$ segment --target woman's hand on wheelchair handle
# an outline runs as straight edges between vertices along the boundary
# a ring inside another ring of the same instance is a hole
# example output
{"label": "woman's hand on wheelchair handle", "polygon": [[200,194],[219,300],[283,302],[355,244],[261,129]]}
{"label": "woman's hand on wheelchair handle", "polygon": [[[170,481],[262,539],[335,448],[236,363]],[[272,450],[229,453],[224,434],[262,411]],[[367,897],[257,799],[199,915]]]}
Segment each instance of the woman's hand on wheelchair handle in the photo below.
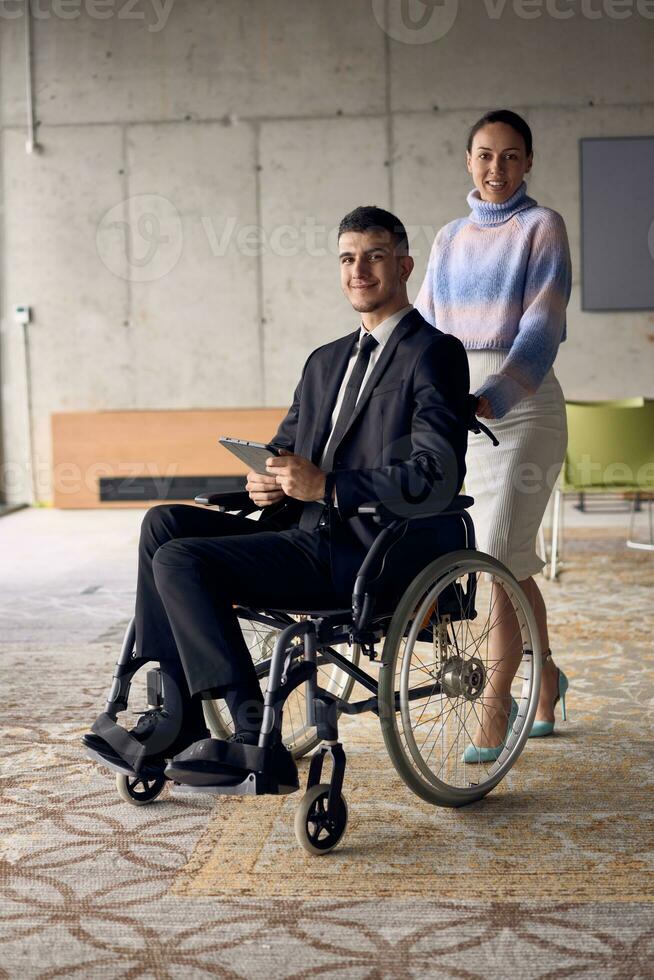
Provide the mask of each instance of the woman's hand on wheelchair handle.
{"label": "woman's hand on wheelchair handle", "polygon": [[493,410],[487,398],[483,396],[478,396],[478,401],[475,414],[480,418],[489,419],[493,419],[495,418]]}

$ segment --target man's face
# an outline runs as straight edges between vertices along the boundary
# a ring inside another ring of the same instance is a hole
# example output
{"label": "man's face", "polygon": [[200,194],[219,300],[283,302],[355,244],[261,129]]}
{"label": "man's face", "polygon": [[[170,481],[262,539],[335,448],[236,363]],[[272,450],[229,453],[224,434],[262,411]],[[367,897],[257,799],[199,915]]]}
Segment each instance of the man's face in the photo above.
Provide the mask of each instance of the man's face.
{"label": "man's face", "polygon": [[401,296],[414,263],[408,255],[396,255],[394,235],[384,229],[362,232],[344,232],[339,239],[339,255],[342,290],[356,312],[367,313],[382,308]]}

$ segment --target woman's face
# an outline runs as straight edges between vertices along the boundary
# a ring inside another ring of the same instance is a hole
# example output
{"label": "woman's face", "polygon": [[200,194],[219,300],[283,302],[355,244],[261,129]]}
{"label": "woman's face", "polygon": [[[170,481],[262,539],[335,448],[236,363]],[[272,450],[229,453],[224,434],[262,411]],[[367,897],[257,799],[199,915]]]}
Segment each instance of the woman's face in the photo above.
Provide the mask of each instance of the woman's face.
{"label": "woman's face", "polygon": [[467,152],[467,166],[482,200],[494,203],[502,203],[510,198],[520,186],[526,173],[531,170],[533,154],[527,155],[523,137],[509,125],[498,122],[486,125],[475,134],[473,141],[471,152]]}

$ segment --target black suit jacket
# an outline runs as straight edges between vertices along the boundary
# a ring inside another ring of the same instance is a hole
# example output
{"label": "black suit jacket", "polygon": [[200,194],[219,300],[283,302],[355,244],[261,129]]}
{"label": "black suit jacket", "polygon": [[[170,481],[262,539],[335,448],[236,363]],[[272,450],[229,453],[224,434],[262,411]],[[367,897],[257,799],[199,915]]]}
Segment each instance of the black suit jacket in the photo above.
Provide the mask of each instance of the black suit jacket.
{"label": "black suit jacket", "polygon": [[[443,510],[460,490],[465,472],[469,378],[467,358],[460,340],[434,329],[414,308],[399,322],[383,349],[367,381],[334,457],[334,467],[327,479],[328,495],[335,486],[337,502],[330,524],[332,574],[336,588],[350,589],[357,569],[380,528],[368,518],[357,517],[357,508],[365,502],[382,499],[396,500],[401,515],[410,514],[412,502],[430,501],[436,510]],[[359,330],[315,350],[306,361],[291,407],[272,442],[319,464],[331,427],[331,417],[341,383],[359,334]],[[286,507],[286,524],[298,518],[298,508]],[[429,519],[421,519],[420,524],[429,526]]]}

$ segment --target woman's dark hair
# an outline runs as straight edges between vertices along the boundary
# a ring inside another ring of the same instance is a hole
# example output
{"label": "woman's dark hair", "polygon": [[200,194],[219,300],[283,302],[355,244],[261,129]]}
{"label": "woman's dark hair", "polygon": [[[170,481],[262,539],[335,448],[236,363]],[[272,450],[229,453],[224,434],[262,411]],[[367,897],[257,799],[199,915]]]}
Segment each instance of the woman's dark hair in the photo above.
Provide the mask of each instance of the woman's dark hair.
{"label": "woman's dark hair", "polygon": [[346,215],[340,223],[338,234],[339,239],[344,233],[351,231],[363,233],[372,230],[387,230],[394,238],[397,253],[408,252],[408,239],[406,230],[399,218],[387,211],[375,206],[360,206]]}
{"label": "woman's dark hair", "polygon": [[524,140],[527,156],[531,155],[533,148],[532,132],[526,121],[519,115],[511,110],[501,109],[488,111],[474,124],[469,133],[467,145],[467,149],[470,154],[474,138],[477,132],[488,124],[497,123],[503,123],[513,128]]}

